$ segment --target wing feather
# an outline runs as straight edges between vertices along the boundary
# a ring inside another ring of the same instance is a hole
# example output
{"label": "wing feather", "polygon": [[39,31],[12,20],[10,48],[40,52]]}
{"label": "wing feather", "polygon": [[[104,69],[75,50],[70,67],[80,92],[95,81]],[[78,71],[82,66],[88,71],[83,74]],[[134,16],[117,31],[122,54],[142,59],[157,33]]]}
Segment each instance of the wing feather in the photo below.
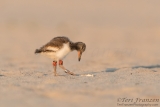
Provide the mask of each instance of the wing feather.
{"label": "wing feather", "polygon": [[62,48],[64,43],[72,42],[66,37],[62,36],[63,37],[56,37],[54,38],[49,42],[45,45],[40,48],[39,51],[44,52],[55,52]]}
{"label": "wing feather", "polygon": [[55,52],[59,50],[59,48],[50,46],[46,48],[46,50],[50,50]]}

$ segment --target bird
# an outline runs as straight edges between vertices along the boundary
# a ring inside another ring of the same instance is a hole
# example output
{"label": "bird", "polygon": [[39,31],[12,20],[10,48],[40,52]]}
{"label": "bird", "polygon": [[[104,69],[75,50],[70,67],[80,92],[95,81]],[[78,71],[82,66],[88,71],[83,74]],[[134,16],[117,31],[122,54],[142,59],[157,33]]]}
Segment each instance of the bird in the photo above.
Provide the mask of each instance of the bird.
{"label": "bird", "polygon": [[71,52],[75,50],[78,52],[78,61],[82,60],[81,59],[82,54],[86,49],[86,44],[82,42],[72,42],[68,37],[62,36],[57,36],[59,37],[55,37],[50,41],[49,42],[38,49],[35,50],[35,54],[43,54],[52,59],[53,61],[54,74],[54,76],[58,76],[57,72],[56,68],[57,70],[57,61],[59,65],[59,67],[63,69],[65,73],[72,75],[76,75],[75,74],[67,69],[63,66],[63,59]]}

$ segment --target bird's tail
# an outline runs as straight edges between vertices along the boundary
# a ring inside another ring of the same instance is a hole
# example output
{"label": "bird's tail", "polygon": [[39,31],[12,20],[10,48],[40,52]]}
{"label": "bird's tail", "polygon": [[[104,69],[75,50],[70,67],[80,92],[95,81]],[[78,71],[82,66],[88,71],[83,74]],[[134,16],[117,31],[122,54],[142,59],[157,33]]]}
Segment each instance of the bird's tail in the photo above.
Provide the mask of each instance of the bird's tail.
{"label": "bird's tail", "polygon": [[39,49],[36,49],[35,52],[35,54],[43,52]]}

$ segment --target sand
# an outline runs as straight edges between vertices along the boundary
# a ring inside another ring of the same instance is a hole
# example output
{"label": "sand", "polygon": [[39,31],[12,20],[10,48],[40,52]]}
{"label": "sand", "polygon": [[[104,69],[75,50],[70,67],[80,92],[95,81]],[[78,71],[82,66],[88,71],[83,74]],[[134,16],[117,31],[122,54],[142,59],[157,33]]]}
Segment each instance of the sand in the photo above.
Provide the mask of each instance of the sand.
{"label": "sand", "polygon": [[[160,42],[160,14],[158,14],[160,9],[158,0],[150,1],[152,0],[134,0],[130,1],[126,0],[118,1],[114,0],[90,1],[76,1],[72,0],[68,1],[39,1],[31,0],[18,2],[18,0],[13,1],[9,1],[0,1],[0,54],[1,58],[0,63],[0,107],[122,107],[127,106],[119,104],[133,104],[137,98],[144,99],[160,99],[160,48],[159,50]],[[73,76],[65,74],[63,70],[59,68],[57,72],[60,76],[55,77],[53,73],[52,60],[40,55],[35,55],[34,53],[35,49],[40,47],[49,41],[54,37],[63,35],[69,37],[73,42],[80,41],[85,42],[87,46],[86,50],[83,54],[80,62],[78,62],[77,52],[75,51],[69,54],[64,60],[64,66],[79,76]],[[160,101],[156,102],[138,102],[135,104],[157,104],[156,107],[160,107]],[[123,101],[123,99],[134,99],[132,100],[127,100]],[[135,105],[131,105],[127,107],[135,107]]]}

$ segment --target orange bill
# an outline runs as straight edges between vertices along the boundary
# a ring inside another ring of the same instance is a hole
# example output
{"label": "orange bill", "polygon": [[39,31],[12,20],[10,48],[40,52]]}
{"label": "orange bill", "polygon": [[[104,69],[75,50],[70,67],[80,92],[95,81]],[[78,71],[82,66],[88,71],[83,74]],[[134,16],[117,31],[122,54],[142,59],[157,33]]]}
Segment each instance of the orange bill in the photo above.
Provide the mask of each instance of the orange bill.
{"label": "orange bill", "polygon": [[82,52],[78,51],[78,59],[80,62],[81,58]]}

